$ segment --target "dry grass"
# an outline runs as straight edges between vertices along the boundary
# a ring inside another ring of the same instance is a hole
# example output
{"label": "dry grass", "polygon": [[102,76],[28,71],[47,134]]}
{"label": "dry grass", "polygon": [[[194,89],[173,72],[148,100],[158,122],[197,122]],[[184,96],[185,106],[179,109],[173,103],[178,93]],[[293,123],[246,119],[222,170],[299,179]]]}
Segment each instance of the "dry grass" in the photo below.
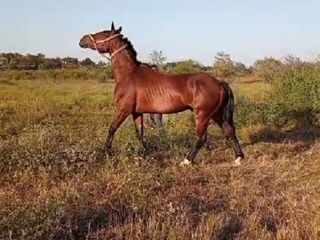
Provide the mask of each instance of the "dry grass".
{"label": "dry grass", "polygon": [[[233,152],[220,135],[220,130],[211,126],[209,142],[199,155],[197,166],[179,167],[179,163],[194,140],[192,115],[187,113],[169,117],[166,130],[146,129],[147,150],[141,149],[136,139],[131,120],[127,121],[117,134],[114,146],[115,156],[110,159],[101,157],[100,153],[103,146],[108,124],[114,111],[111,86],[90,81],[83,82],[73,81],[64,82],[34,81],[0,82],[0,172],[0,239],[200,239],[320,239],[320,145],[319,134],[312,130],[295,133],[269,132],[261,126],[246,126],[239,130],[240,137],[248,144],[244,147],[247,158],[240,168],[233,165]],[[236,94],[249,94],[249,91],[240,91]]]}

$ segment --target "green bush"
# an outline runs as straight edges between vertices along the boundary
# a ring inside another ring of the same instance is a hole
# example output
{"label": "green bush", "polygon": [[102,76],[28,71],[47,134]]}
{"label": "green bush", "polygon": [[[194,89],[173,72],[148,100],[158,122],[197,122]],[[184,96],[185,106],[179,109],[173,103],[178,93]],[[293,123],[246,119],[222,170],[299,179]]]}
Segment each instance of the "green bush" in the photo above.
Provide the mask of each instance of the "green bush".
{"label": "green bush", "polygon": [[277,76],[272,79],[272,83],[275,89],[275,101],[276,101],[285,108],[285,114],[289,117],[301,120],[307,123],[320,124],[319,118],[320,110],[320,71],[312,64],[302,62],[298,63],[293,63],[285,65],[281,72]]}
{"label": "green bush", "polygon": [[297,125],[303,126],[312,124],[316,125],[320,125],[320,72],[316,65],[299,61],[295,59],[291,58],[284,63],[278,71],[268,75],[270,84],[271,82],[273,89],[272,96],[268,102],[252,102],[247,98],[243,96],[237,96],[237,123],[242,126],[259,123],[269,126],[283,127],[291,122]]}
{"label": "green bush", "polygon": [[224,52],[218,52],[216,56],[215,55],[215,60],[212,69],[213,75],[220,78],[224,79],[228,79],[231,77],[244,75],[250,73],[250,71],[244,64],[240,62],[236,62],[231,59],[230,55]]}
{"label": "green bush", "polygon": [[270,82],[281,70],[282,64],[279,60],[272,58],[264,58],[266,59],[256,61],[253,66],[253,71],[256,75],[258,77],[267,82]]}
{"label": "green bush", "polygon": [[200,72],[206,70],[206,68],[196,61],[194,61],[190,59],[190,60],[183,61],[170,63],[167,63],[165,66],[166,71],[170,72],[171,73],[181,74],[184,73],[191,73]]}

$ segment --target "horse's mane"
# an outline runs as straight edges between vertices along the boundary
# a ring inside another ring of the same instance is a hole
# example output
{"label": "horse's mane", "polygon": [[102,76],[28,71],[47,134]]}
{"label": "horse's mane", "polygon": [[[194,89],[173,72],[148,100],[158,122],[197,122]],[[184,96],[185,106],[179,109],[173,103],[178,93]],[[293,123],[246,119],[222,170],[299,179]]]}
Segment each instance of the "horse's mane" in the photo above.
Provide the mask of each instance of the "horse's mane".
{"label": "horse's mane", "polygon": [[137,59],[137,53],[129,39],[126,37],[122,38],[122,40],[123,40],[126,45],[127,43],[127,49],[129,52],[129,53],[135,62],[139,65],[143,65],[147,67],[156,71],[158,71],[158,69],[157,65],[153,64],[143,63],[138,60]]}
{"label": "horse's mane", "polygon": [[128,49],[131,56],[137,64],[141,64],[141,62],[137,60],[137,53],[129,39],[125,37],[126,38],[122,38],[122,40],[123,40],[126,45],[127,43],[127,49]]}

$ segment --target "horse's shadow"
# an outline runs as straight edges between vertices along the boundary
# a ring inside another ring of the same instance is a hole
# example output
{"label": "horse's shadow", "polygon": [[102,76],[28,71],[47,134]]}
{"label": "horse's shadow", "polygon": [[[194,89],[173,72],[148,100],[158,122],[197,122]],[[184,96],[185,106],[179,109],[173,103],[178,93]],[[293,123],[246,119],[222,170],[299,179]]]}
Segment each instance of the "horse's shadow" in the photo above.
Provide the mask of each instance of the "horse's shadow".
{"label": "horse's shadow", "polygon": [[82,212],[75,212],[67,214],[61,217],[60,222],[60,226],[53,235],[53,239],[91,239],[90,236],[93,235],[100,230],[118,225],[123,225],[127,222],[135,222],[135,220],[139,215],[130,208],[120,203],[120,201],[115,201],[111,207],[105,208],[90,208],[86,209]]}
{"label": "horse's shadow", "polygon": [[178,155],[186,153],[187,149],[192,148],[195,143],[196,139],[193,133],[188,132],[177,134],[172,134],[168,129],[164,128],[159,128],[146,135],[144,139],[145,145],[144,147],[140,146],[138,152],[138,153],[144,157],[163,158],[174,155]]}
{"label": "horse's shadow", "polygon": [[276,131],[272,129],[267,127],[263,129],[259,132],[259,137],[255,137],[253,143],[265,142],[270,143],[278,143],[297,142],[301,142],[305,144],[307,144],[311,143],[320,138],[320,128],[316,126],[311,126],[310,128],[302,129],[293,129],[289,131]]}

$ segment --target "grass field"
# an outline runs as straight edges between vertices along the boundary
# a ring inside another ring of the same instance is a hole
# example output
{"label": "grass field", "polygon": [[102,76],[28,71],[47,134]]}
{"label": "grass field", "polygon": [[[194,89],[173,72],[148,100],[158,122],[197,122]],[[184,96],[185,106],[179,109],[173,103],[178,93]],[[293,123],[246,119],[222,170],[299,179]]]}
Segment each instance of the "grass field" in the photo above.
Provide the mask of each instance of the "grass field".
{"label": "grass field", "polygon": [[[190,112],[167,117],[165,129],[146,129],[147,149],[142,149],[137,141],[131,118],[127,120],[117,133],[114,143],[115,156],[111,158],[101,157],[108,126],[115,112],[113,97],[113,85],[91,80],[20,80],[0,81],[0,239],[200,239],[286,239],[290,240],[311,239],[320,239],[320,149],[319,130],[312,128],[295,128],[269,129],[260,124],[240,125],[238,132],[247,158],[241,167],[234,166],[233,151],[216,126],[210,126],[208,144],[201,151],[194,166],[180,167],[180,163],[195,140],[193,116]],[[261,82],[244,83],[233,84],[236,96],[247,96],[252,102],[268,101],[271,86]]]}

